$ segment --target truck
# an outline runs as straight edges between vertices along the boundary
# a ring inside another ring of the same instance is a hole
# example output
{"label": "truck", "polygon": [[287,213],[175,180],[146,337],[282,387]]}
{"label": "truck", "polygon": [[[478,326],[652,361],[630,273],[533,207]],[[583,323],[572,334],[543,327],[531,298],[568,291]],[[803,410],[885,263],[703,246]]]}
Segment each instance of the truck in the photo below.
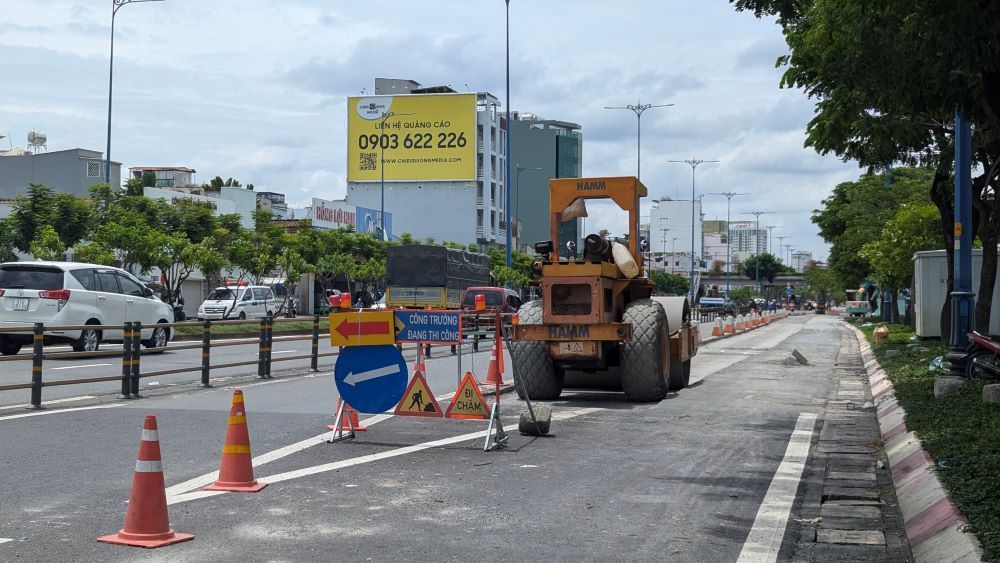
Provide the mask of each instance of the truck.
{"label": "truck", "polygon": [[856,290],[849,289],[845,291],[846,298],[845,311],[848,316],[865,316],[870,314],[870,306],[868,301],[864,299],[865,291],[864,287]]}
{"label": "truck", "polygon": [[[524,303],[518,311],[511,346],[511,358],[515,376],[515,390],[522,399],[555,400],[563,391],[566,371],[580,371],[608,379],[619,377],[626,399],[633,401],[656,401],[665,398],[668,391],[684,389],[689,383],[692,358],[696,355],[700,342],[697,326],[691,322],[691,309],[686,297],[652,297],[654,284],[645,274],[637,240],[641,197],[647,196],[647,188],[636,177],[609,177],[601,178],[564,178],[550,180],[550,240],[536,243],[532,272],[542,298]],[[585,212],[586,200],[609,199],[629,214],[627,245],[614,243],[594,233],[585,238],[582,259],[560,257],[559,223]]]}
{"label": "truck", "polygon": [[385,306],[389,308],[441,308],[456,309],[461,307],[466,288],[481,286],[491,286],[490,258],[483,254],[439,246],[423,245],[402,245],[388,247]]}

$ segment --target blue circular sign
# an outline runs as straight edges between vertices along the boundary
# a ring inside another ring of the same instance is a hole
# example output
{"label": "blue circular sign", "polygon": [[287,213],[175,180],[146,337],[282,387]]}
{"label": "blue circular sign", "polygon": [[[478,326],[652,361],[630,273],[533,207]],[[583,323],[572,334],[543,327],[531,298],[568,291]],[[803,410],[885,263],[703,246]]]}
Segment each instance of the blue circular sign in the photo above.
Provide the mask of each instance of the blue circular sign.
{"label": "blue circular sign", "polygon": [[381,413],[391,409],[399,402],[403,395],[409,378],[408,369],[402,354],[394,345],[381,345],[377,346],[355,346],[345,347],[339,355],[334,367],[334,378],[340,396],[352,407],[359,412],[371,414]]}

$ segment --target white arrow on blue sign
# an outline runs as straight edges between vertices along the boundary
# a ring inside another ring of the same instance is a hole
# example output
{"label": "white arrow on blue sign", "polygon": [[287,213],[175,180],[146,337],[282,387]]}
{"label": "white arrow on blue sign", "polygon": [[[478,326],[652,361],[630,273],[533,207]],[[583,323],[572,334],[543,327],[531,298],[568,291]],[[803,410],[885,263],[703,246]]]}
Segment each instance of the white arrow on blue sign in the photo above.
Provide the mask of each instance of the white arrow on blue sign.
{"label": "white arrow on blue sign", "polygon": [[394,407],[403,396],[409,377],[408,369],[401,352],[394,345],[381,345],[379,346],[355,346],[345,347],[339,355],[334,367],[335,382],[341,397],[358,412],[373,414],[384,412]]}

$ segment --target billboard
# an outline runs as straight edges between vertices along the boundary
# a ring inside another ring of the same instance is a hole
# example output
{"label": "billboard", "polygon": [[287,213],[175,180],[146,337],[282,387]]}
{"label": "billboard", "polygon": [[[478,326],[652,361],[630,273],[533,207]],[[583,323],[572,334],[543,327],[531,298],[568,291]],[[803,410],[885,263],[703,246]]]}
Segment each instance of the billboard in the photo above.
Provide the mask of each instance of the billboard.
{"label": "billboard", "polygon": [[[313,198],[311,211],[308,217],[312,222],[313,226],[322,229],[336,229],[350,226],[357,232],[372,234],[378,237],[380,232],[379,225],[379,218],[380,214],[378,210],[351,205],[342,200],[326,200],[318,198]],[[387,212],[385,216],[385,228],[383,240],[392,240],[392,214]]]}
{"label": "billboard", "polygon": [[389,181],[454,180],[474,180],[476,176],[476,93],[458,93],[454,94],[411,94],[392,96],[348,97],[348,182],[380,181],[383,177],[382,164],[384,160],[384,179]]}

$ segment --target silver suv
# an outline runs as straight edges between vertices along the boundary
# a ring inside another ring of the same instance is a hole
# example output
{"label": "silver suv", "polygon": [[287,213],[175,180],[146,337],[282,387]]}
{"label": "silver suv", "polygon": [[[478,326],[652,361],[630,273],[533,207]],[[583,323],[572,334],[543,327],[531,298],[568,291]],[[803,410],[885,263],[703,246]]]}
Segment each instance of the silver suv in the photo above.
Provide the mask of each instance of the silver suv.
{"label": "silver suv", "polygon": [[[143,344],[148,347],[163,348],[172,336],[169,327],[157,327],[161,323],[172,323],[174,319],[172,308],[155,297],[152,291],[124,270],[108,266],[69,262],[13,262],[0,264],[0,328],[27,327],[40,322],[46,324],[44,343],[69,342],[75,351],[96,351],[102,341],[121,341],[123,337],[122,325],[126,322],[141,322]],[[33,341],[31,332],[0,332],[0,353],[7,355],[17,354],[22,346]],[[93,329],[75,330],[62,330],[57,327],[96,325]]]}

